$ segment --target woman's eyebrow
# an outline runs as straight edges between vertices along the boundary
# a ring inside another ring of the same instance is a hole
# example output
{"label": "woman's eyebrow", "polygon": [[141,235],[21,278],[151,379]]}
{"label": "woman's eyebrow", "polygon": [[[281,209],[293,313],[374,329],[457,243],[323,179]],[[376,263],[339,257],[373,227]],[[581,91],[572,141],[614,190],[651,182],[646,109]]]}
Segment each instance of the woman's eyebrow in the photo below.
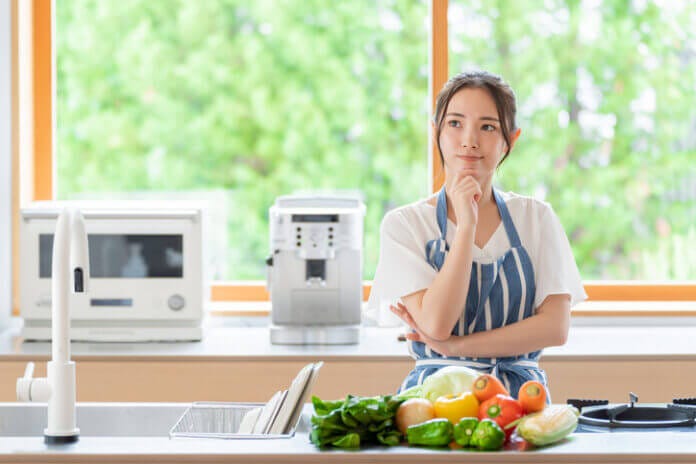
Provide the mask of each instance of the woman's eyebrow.
{"label": "woman's eyebrow", "polygon": [[[499,119],[494,117],[488,116],[484,116],[479,118],[479,120],[487,120],[494,121],[499,123]],[[446,114],[446,116],[454,116],[463,118],[467,118],[464,114],[455,112],[451,112]]]}

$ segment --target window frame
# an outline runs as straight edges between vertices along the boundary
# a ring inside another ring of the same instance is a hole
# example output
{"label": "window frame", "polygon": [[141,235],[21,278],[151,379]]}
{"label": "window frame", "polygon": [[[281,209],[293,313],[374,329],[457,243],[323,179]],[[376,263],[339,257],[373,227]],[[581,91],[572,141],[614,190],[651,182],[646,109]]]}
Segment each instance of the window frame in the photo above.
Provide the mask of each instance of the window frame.
{"label": "window frame", "polygon": [[[53,166],[53,136],[55,129],[55,109],[53,103],[53,95],[55,87],[55,53],[52,34],[55,29],[55,0],[34,0],[31,13],[33,64],[33,90],[32,94],[33,124],[32,130],[33,150],[23,156],[32,156],[30,173],[24,171],[21,181],[24,189],[29,182],[32,200],[49,200],[54,197],[55,177]],[[696,315],[696,282],[608,281],[584,281],[589,303],[608,302],[630,302],[635,303],[621,315],[673,315],[674,311],[644,310],[640,306],[640,302],[687,302],[686,307],[676,311],[675,315]],[[448,0],[429,0],[430,19],[429,50],[429,98],[434,109],[436,94],[448,78]],[[210,297],[211,302],[267,302],[270,298],[263,281],[217,281],[212,283]],[[429,142],[428,158],[429,184],[431,193],[437,191],[442,185],[444,178],[436,147]],[[573,309],[573,315],[615,315],[609,310],[605,311],[595,304],[591,309],[584,309],[584,302]],[[371,288],[371,281],[364,281],[362,298],[367,299]],[[429,140],[432,140],[432,128],[428,125]],[[14,221],[18,216],[18,208],[15,204]],[[13,314],[18,315],[18,309],[15,303]],[[15,262],[18,248],[14,246]],[[15,283],[19,274],[15,268]],[[16,195],[20,186],[14,185]]]}
{"label": "window frame", "polygon": [[11,313],[10,309],[13,305],[12,296],[13,257],[12,246],[14,238],[12,215],[14,198],[13,179],[14,168],[13,155],[16,145],[16,135],[14,131],[16,124],[16,117],[14,91],[16,60],[13,44],[16,40],[13,10],[15,6],[13,0],[0,0],[0,103],[0,138],[3,142],[0,146],[0,331],[8,326]]}

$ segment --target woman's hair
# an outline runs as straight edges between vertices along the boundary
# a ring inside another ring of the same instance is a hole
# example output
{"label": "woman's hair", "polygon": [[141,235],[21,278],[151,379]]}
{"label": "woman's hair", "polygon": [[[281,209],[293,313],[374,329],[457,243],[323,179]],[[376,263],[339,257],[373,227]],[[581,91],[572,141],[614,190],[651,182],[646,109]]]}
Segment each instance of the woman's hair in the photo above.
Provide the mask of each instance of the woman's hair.
{"label": "woman's hair", "polygon": [[511,135],[516,129],[515,119],[516,115],[516,102],[513,90],[501,77],[485,71],[467,71],[451,77],[445,84],[437,96],[435,111],[433,118],[435,125],[435,134],[440,158],[444,167],[444,159],[439,140],[446,110],[453,96],[459,91],[465,88],[481,88],[486,90],[494,100],[498,113],[498,117],[500,121],[502,134],[507,146],[506,152],[500,161],[499,166],[509,155],[511,144]]}

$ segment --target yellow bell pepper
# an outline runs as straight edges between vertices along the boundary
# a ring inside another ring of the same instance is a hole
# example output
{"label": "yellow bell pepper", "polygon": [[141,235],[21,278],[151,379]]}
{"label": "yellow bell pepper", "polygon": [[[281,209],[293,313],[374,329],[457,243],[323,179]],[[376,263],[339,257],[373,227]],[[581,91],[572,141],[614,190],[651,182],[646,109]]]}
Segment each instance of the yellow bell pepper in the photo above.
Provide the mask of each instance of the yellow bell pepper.
{"label": "yellow bell pepper", "polygon": [[434,403],[435,416],[439,418],[446,418],[455,425],[464,417],[477,417],[479,410],[479,402],[475,395],[471,392],[465,392],[458,395],[446,395],[438,397]]}

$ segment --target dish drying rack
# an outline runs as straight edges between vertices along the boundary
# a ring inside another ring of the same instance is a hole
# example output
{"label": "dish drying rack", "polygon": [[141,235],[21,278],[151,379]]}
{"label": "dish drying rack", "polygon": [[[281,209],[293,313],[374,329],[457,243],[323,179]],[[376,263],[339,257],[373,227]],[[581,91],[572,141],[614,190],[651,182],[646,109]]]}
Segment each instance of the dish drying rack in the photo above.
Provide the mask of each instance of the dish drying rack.
{"label": "dish drying rack", "polygon": [[245,414],[256,408],[263,407],[265,403],[227,403],[205,402],[195,402],[187,409],[170,431],[170,438],[206,438],[229,439],[265,439],[290,438],[294,436],[297,423],[292,425],[289,432],[281,434],[237,433]]}
{"label": "dish drying rack", "polygon": [[273,439],[293,437],[300,421],[303,405],[307,400],[323,362],[309,364],[303,367],[287,389],[275,393],[267,403],[194,402],[184,413],[170,431],[169,438],[207,438],[230,439]]}

